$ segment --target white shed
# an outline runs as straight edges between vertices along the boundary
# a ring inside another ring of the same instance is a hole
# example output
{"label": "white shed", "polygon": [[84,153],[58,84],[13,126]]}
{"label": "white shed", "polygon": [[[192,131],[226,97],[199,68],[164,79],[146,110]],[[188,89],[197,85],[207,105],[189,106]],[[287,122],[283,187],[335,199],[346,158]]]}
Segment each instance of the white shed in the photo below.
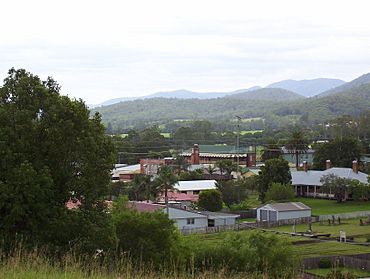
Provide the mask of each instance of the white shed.
{"label": "white shed", "polygon": [[311,208],[300,202],[288,202],[286,203],[277,203],[267,204],[257,209],[257,221],[277,221],[281,220],[294,219],[306,217],[311,217]]}

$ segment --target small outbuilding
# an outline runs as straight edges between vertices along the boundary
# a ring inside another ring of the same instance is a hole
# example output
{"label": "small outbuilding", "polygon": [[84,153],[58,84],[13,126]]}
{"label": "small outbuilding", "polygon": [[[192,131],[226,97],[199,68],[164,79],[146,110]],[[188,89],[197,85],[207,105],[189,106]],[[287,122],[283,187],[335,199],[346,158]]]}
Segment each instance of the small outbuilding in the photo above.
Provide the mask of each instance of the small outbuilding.
{"label": "small outbuilding", "polygon": [[311,208],[304,204],[300,202],[289,202],[285,203],[273,203],[262,206],[257,209],[257,221],[277,221],[282,220],[302,218],[311,216]]}

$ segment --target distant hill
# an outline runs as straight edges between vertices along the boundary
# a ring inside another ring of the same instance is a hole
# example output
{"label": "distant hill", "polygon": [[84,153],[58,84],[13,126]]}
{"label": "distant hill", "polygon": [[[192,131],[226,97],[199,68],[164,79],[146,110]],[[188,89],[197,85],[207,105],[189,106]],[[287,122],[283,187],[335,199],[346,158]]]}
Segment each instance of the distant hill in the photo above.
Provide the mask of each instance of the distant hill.
{"label": "distant hill", "polygon": [[250,91],[246,91],[239,93],[230,95],[225,97],[225,98],[234,99],[242,99],[257,100],[278,101],[289,101],[303,99],[305,98],[301,95],[284,89],[278,88],[263,88],[259,89]]}
{"label": "distant hill", "polygon": [[339,79],[321,78],[305,80],[285,80],[270,84],[266,88],[280,88],[288,90],[302,95],[308,97],[314,96],[323,92],[342,85],[346,83],[345,81]]}
{"label": "distant hill", "polygon": [[106,106],[118,103],[127,101],[131,101],[140,99],[159,98],[166,98],[189,99],[205,99],[220,98],[229,95],[255,90],[262,87],[255,86],[247,89],[242,89],[230,92],[209,92],[203,93],[195,92],[183,89],[171,91],[158,92],[150,95],[135,97],[126,97],[111,99],[99,104],[95,105],[89,105],[89,107],[95,107]]}
{"label": "distant hill", "polygon": [[300,115],[304,117],[308,123],[321,123],[326,120],[343,115],[348,115],[357,116],[363,112],[370,110],[370,83],[368,84],[364,84],[347,90],[321,97],[316,97],[308,98],[302,101],[291,102],[283,105],[273,111],[273,114],[281,116],[296,115]]}
{"label": "distant hill", "polygon": [[[161,97],[132,100],[92,109],[92,112],[99,111],[102,115],[103,122],[112,124],[113,128],[123,130],[129,127],[143,127],[155,124],[162,124],[179,119],[187,120],[198,119],[205,119],[216,122],[229,121],[237,115],[243,118],[263,118],[269,127],[277,127],[302,121],[309,124],[322,123],[327,120],[343,115],[351,115],[356,116],[370,109],[370,83],[365,82],[370,79],[370,73],[335,89],[326,96],[306,98],[296,93],[287,90],[274,88],[262,88],[255,90],[238,90],[222,97],[207,99],[187,98],[165,98]],[[163,93],[167,96],[193,96],[193,92],[181,91],[174,94]],[[348,88],[340,92],[338,88]]]}
{"label": "distant hill", "polygon": [[349,82],[337,87],[330,90],[328,90],[318,95],[318,97],[322,97],[331,95],[351,89],[357,87],[361,85],[370,83],[370,73],[367,73]]}

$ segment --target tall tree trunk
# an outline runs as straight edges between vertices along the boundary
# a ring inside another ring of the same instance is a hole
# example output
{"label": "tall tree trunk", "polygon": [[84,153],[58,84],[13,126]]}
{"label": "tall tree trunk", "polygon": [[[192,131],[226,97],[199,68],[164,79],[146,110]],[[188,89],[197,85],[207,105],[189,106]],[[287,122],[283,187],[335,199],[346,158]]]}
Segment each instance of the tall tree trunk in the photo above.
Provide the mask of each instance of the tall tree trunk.
{"label": "tall tree trunk", "polygon": [[167,187],[165,187],[165,199],[166,211],[168,217],[169,215],[169,211],[168,202]]}
{"label": "tall tree trunk", "polygon": [[299,160],[298,156],[299,154],[297,150],[295,156],[296,154],[296,168],[298,171],[299,165]]}

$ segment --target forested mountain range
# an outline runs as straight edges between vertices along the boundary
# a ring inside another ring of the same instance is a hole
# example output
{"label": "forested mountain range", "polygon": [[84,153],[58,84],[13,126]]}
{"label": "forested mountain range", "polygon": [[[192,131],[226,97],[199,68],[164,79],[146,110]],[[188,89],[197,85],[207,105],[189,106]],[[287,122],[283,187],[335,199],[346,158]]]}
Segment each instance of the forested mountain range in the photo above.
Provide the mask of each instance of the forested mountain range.
{"label": "forested mountain range", "polygon": [[[246,92],[262,89],[260,86],[256,86],[246,89],[240,89],[228,92],[203,92],[203,93],[191,91],[184,89],[169,91],[165,91],[143,96],[133,97],[126,97],[111,99],[96,105],[89,105],[91,108],[115,104],[120,102],[131,101],[140,99],[159,98],[168,98],[191,99],[205,99],[220,98]],[[309,97],[317,95],[330,89],[333,89],[346,83],[345,81],[339,79],[319,78],[318,79],[304,80],[285,80],[271,84],[265,87],[268,89],[275,88],[284,89],[296,93],[305,97]],[[261,91],[259,93],[263,94],[269,91]]]}
{"label": "forested mountain range", "polygon": [[339,79],[319,78],[318,79],[302,80],[286,80],[274,83],[267,86],[267,88],[280,88],[295,92],[302,95],[306,97],[311,97],[319,94],[326,91],[337,87],[342,85],[346,83],[345,81]]}
{"label": "forested mountain range", "polygon": [[326,91],[316,96],[321,97],[331,95],[336,93],[345,91],[359,86],[363,84],[367,84],[370,83],[370,73],[367,73],[349,82],[337,87]]}
{"label": "forested mountain range", "polygon": [[240,93],[234,94],[227,96],[227,99],[233,99],[246,100],[253,101],[257,100],[272,101],[270,100],[279,101],[288,101],[295,100],[304,99],[304,97],[294,92],[279,88],[262,88],[257,90],[249,91],[245,91]]}
{"label": "forested mountain range", "polygon": [[154,98],[123,102],[107,106],[94,109],[92,111],[98,111],[102,114],[103,120],[107,125],[109,122],[113,129],[125,130],[130,127],[165,123],[175,120],[184,119],[190,120],[199,119],[205,119],[213,121],[223,121],[233,119],[237,115],[246,118],[260,117],[267,120],[267,124],[272,123],[275,125],[282,119],[295,121],[299,120],[309,123],[321,123],[326,120],[343,115],[358,115],[370,108],[370,83],[357,85],[359,83],[351,82],[354,85],[350,88],[327,96],[306,98],[287,90],[271,88],[254,90],[227,96],[221,98],[205,99]]}
{"label": "forested mountain range", "polygon": [[262,88],[258,86],[256,86],[246,89],[240,89],[235,91],[227,92],[211,92],[203,93],[195,92],[183,89],[171,91],[158,92],[150,95],[135,97],[126,97],[111,99],[104,102],[96,106],[105,106],[110,105],[121,102],[127,101],[131,101],[140,99],[161,98],[167,98],[190,99],[208,99],[224,97],[224,96],[236,94],[243,92],[253,91]]}

